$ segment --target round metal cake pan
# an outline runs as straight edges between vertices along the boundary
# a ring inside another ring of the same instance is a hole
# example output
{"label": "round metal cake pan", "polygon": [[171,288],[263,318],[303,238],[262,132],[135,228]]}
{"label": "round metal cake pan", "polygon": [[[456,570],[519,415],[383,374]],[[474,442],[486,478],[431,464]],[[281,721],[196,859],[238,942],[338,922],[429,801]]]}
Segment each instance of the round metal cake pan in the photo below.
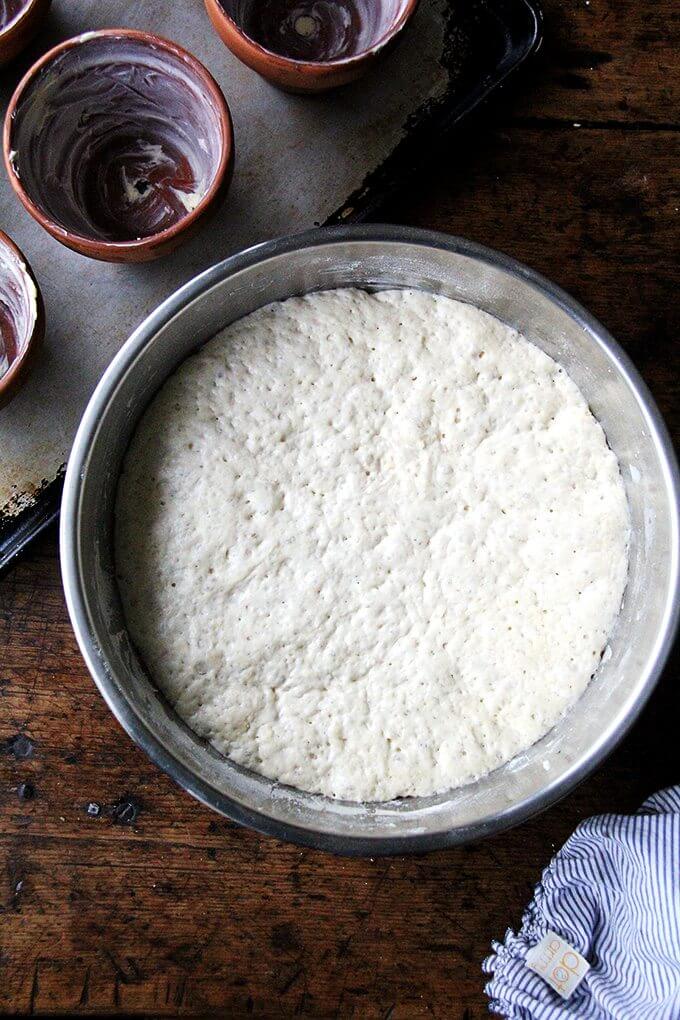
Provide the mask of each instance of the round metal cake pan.
{"label": "round metal cake pan", "polygon": [[[61,517],[62,570],[68,608],[80,648],[95,681],[118,721],[149,757],[199,800],[234,820],[283,839],[340,853],[370,855],[424,850],[472,841],[516,824],[554,803],[585,778],[624,736],[650,694],[665,662],[677,624],[679,593],[679,479],[671,442],[648,390],[624,352],[598,322],[559,288],[510,258],[460,238],[406,228],[370,225],[323,229],[262,244],[234,256],[198,276],[169,298],[135,331],[105,373],[84,414],[69,461]],[[375,289],[415,287],[472,303],[516,328],[564,366],[584,394],[619,460],[631,511],[632,527],[629,578],[619,618],[600,666],[584,694],[547,735],[503,767],[463,787],[432,797],[365,805],[335,801],[275,784],[228,761],[186,727],[153,685],[129,640],[114,576],[112,529],[114,498],[122,458],[142,411],[170,373],[189,355],[224,326],[269,302],[312,291],[347,286]]]}

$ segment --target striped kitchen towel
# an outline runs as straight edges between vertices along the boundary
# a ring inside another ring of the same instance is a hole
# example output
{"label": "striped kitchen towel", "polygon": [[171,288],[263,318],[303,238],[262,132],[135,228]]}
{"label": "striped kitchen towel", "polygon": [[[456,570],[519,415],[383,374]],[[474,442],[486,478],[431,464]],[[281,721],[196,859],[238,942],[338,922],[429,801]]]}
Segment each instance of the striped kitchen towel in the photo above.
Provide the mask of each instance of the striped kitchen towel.
{"label": "striped kitchen towel", "polygon": [[545,871],[517,935],[509,928],[502,943],[494,942],[492,955],[482,965],[491,978],[486,986],[491,1011],[513,1020],[680,1020],[680,785],[650,797],[635,816],[602,815],[582,822]]}

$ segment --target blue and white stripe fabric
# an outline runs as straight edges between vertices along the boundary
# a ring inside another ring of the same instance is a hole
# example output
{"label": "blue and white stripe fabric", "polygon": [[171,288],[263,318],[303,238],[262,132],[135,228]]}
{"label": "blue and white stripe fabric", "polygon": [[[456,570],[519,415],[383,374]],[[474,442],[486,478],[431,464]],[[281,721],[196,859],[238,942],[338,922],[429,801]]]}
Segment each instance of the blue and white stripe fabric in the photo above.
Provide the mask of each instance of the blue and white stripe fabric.
{"label": "blue and white stripe fabric", "polygon": [[[680,787],[674,787],[650,797],[635,816],[600,815],[581,823],[545,871],[517,935],[508,928],[503,943],[493,942],[493,954],[484,961],[484,970],[492,976],[485,989],[491,1001],[490,1010],[512,1020],[680,1020]],[[561,936],[591,964],[591,969],[567,1002],[525,964],[526,952],[544,937],[549,929]]]}

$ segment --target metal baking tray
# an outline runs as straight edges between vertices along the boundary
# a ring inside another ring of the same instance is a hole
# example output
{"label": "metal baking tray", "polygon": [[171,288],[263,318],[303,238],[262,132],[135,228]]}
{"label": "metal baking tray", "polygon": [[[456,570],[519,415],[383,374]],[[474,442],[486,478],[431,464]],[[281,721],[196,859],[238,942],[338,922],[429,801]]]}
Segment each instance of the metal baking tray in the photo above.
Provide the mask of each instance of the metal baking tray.
{"label": "metal baking tray", "polygon": [[38,278],[46,301],[47,339],[40,360],[22,392],[0,414],[0,571],[58,514],[64,468],[80,416],[103,371],[132,330],[160,302],[186,280],[235,251],[269,238],[325,223],[355,222],[369,217],[423,162],[433,157],[447,132],[484,100],[540,46],[542,16],[534,0],[423,0],[402,44],[367,77],[344,90],[321,97],[295,97],[278,92],[237,61],[215,35],[199,0],[189,5],[139,0],[56,0],[47,27],[29,53],[3,73],[0,95],[2,115],[23,70],[52,44],[80,32],[103,27],[146,28],[180,42],[205,63],[222,87],[233,113],[236,142],[236,168],[232,188],[222,211],[191,242],[170,256],[152,264],[117,266],[90,261],[62,247],[39,228],[14,198],[4,173],[0,177],[0,224],[23,249]]}

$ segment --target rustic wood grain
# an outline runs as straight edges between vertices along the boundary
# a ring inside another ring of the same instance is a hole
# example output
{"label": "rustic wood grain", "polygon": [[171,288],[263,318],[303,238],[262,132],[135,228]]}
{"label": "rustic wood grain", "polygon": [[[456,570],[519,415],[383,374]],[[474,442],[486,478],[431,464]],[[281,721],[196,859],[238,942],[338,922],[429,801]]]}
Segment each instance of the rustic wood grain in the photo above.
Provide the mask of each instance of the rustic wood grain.
{"label": "rustic wood grain", "polygon": [[545,44],[532,72],[533,85],[516,105],[516,117],[535,117],[543,121],[554,119],[582,122],[679,126],[678,83],[680,79],[680,9],[674,0],[543,0],[546,16]]}
{"label": "rustic wood grain", "polygon": [[[632,810],[649,792],[678,780],[677,747],[680,663],[676,653],[643,716],[609,762],[561,804],[518,829],[476,846],[422,856],[376,860],[346,860],[285,845],[233,825],[198,805],[149,762],[115,723],[86,673],[68,623],[58,572],[55,532],[51,532],[0,584],[0,1012],[85,1013],[285,1017],[446,1018],[473,1020],[487,1016],[480,965],[491,940],[517,921],[542,868],[582,817],[606,810]],[[457,232],[507,251],[551,277],[584,302],[627,347],[650,386],[677,438],[680,422],[677,354],[680,217],[677,181],[679,136],[671,126],[678,109],[677,42],[678,14],[675,3],[621,0],[546,1],[549,39],[540,63],[516,90],[450,143],[404,197],[383,212],[386,219]]]}

